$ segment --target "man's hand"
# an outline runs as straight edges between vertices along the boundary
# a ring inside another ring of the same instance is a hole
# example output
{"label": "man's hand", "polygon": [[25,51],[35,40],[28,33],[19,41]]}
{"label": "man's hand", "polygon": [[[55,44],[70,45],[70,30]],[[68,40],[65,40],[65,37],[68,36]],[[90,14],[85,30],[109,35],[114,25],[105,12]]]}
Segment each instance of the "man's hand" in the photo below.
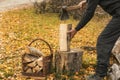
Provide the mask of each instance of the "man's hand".
{"label": "man's hand", "polygon": [[80,6],[80,10],[83,10],[84,9],[86,4],[86,0],[81,1],[78,5]]}
{"label": "man's hand", "polygon": [[77,32],[75,29],[73,29],[67,32],[67,33],[71,35],[70,38],[71,39],[74,37]]}

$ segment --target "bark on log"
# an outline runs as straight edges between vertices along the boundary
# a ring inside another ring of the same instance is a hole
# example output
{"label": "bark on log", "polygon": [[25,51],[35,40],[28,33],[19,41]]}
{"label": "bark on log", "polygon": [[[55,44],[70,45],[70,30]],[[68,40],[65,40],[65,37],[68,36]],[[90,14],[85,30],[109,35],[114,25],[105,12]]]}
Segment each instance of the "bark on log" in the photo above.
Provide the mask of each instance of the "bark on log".
{"label": "bark on log", "polygon": [[68,31],[72,29],[72,24],[60,24],[60,28],[59,39],[60,51],[70,51],[70,34],[67,34],[67,30]]}
{"label": "bark on log", "polygon": [[83,51],[82,51],[79,49],[72,49],[72,50],[68,52],[64,52],[60,51],[56,52],[55,57],[55,68],[57,73],[70,75],[76,73],[74,72],[79,72],[81,67],[82,67],[82,59]]}
{"label": "bark on log", "polygon": [[23,63],[29,63],[34,61],[39,57],[35,56],[31,55],[32,54],[24,54],[23,57],[24,55],[23,61],[22,59]]}
{"label": "bark on log", "polygon": [[119,37],[114,46],[112,50],[112,52],[115,57],[120,64],[120,37]]}
{"label": "bark on log", "polygon": [[116,42],[113,48],[112,53],[115,54],[120,54],[120,36],[119,38]]}

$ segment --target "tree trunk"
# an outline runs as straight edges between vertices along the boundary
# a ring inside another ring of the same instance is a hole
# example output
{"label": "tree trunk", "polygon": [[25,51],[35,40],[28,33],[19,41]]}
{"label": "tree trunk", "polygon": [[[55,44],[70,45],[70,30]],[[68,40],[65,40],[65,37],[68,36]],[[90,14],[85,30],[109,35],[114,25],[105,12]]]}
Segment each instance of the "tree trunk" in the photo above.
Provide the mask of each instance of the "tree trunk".
{"label": "tree trunk", "polygon": [[70,75],[76,73],[74,72],[79,72],[81,67],[82,67],[82,56],[83,52],[81,50],[77,49],[72,49],[71,51],[67,52],[57,51],[55,55],[55,68],[57,73]]}

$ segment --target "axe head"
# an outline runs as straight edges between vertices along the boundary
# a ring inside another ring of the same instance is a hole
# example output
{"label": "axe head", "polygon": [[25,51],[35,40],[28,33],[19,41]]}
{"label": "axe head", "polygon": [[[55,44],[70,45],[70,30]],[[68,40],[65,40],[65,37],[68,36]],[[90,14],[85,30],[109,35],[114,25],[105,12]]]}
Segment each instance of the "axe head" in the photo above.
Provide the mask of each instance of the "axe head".
{"label": "axe head", "polygon": [[60,16],[60,20],[65,20],[69,19],[69,16],[66,8],[68,7],[66,6],[62,6]]}

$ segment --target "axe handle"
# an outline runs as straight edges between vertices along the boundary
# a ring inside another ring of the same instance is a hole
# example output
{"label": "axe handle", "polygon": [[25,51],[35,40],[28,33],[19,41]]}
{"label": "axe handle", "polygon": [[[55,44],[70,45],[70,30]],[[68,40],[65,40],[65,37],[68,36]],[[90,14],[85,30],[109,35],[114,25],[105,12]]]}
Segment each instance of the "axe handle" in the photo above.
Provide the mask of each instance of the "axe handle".
{"label": "axe handle", "polygon": [[81,7],[79,5],[75,5],[73,6],[69,6],[65,9],[68,11],[79,9]]}

